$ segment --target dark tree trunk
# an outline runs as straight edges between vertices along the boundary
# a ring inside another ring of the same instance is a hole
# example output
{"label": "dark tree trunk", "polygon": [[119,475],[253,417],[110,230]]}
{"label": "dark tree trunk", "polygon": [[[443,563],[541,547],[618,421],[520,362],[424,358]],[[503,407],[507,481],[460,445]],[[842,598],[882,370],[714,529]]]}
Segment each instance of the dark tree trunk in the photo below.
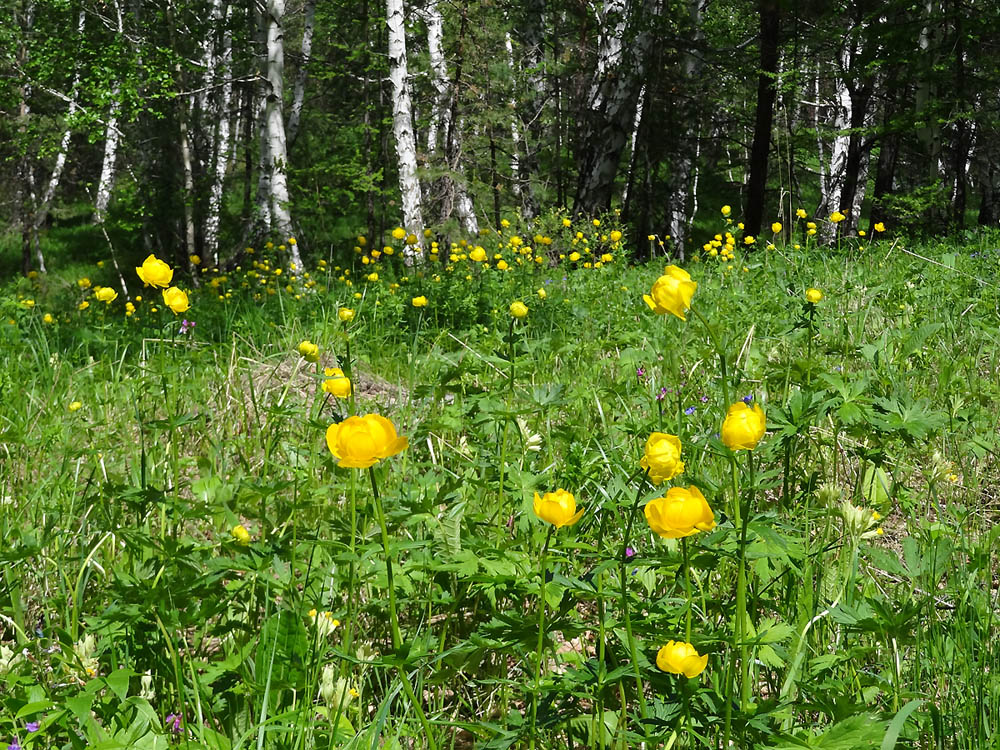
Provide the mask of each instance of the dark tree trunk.
{"label": "dark tree trunk", "polygon": [[866,156],[870,147],[864,141],[861,130],[864,126],[871,92],[868,86],[850,92],[852,109],[850,126],[852,131],[848,141],[848,148],[845,164],[844,180],[839,209],[850,217],[850,221],[843,223],[856,226],[858,217],[854,216],[853,208],[861,173],[863,160]]}
{"label": "dark tree trunk", "polygon": [[900,141],[899,133],[887,133],[882,137],[874,182],[870,220],[871,224],[883,222],[888,218],[884,200],[892,191]]}
{"label": "dark tree trunk", "polygon": [[776,79],[778,60],[778,43],[780,24],[780,13],[776,0],[759,0],[760,41],[760,71],[758,82],[755,126],[750,158],[746,207],[744,212],[745,232],[755,236],[759,234],[763,219],[769,155],[772,134],[773,112],[776,95]]}

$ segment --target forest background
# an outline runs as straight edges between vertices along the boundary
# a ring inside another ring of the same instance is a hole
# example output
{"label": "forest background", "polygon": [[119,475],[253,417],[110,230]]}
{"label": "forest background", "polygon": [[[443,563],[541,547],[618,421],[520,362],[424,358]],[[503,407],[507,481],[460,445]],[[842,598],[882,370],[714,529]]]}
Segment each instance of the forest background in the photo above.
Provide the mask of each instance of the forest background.
{"label": "forest background", "polygon": [[0,218],[10,230],[5,270],[44,270],[41,239],[54,224],[94,226],[84,237],[102,253],[107,244],[131,257],[153,252],[184,267],[192,255],[223,264],[263,238],[296,235],[305,255],[350,246],[358,233],[378,238],[399,224],[424,241],[424,227],[440,237],[470,236],[517,213],[529,220],[552,211],[592,216],[616,207],[635,239],[657,234],[676,257],[691,255],[693,228],[726,203],[738,206],[748,235],[777,219],[789,228],[799,207],[812,216],[847,215],[836,230],[848,235],[881,221],[932,235],[1000,219],[999,55],[1000,5],[984,1],[725,2],[644,0],[490,2],[297,2],[20,0],[5,3],[0,84]]}

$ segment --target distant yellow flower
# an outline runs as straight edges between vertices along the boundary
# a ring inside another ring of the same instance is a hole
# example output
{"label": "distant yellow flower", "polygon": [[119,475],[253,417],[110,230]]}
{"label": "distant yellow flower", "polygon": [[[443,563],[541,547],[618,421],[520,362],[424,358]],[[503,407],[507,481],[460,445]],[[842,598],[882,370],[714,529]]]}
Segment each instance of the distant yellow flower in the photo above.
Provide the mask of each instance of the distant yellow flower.
{"label": "distant yellow flower", "polygon": [[529,311],[527,306],[522,301],[515,301],[509,306],[509,311],[512,316],[517,319],[523,319],[527,316]]}
{"label": "distant yellow flower", "polygon": [[618,242],[621,240],[622,234],[619,230],[613,230],[609,235],[612,242]]}
{"label": "distant yellow flower", "polygon": [[407,234],[406,230],[401,227],[397,227],[392,231],[392,235],[394,239],[399,240],[403,240],[406,238]]}
{"label": "distant yellow flower", "polygon": [[428,302],[425,296],[421,295],[421,296],[414,297],[411,301],[412,305],[417,308],[426,307]]}
{"label": "distant yellow flower", "polygon": [[723,443],[732,450],[753,450],[764,435],[766,430],[766,420],[764,412],[758,403],[751,408],[744,401],[738,401],[730,406],[722,426],[720,435]]}
{"label": "distant yellow flower", "polygon": [[190,308],[188,295],[183,291],[176,287],[170,287],[162,292],[164,303],[169,308],[176,314],[187,311]]}
{"label": "distant yellow flower", "polygon": [[79,401],[73,401],[68,405],[68,409],[71,413],[77,411],[82,408],[82,403]]}
{"label": "distant yellow flower", "polygon": [[811,228],[807,230],[807,235],[811,236],[815,235],[817,232],[816,228]]}
{"label": "distant yellow flower", "polygon": [[721,212],[724,217],[728,217],[731,213],[731,206],[727,205],[725,205],[721,208]]}
{"label": "distant yellow flower", "polygon": [[569,255],[569,260],[572,262],[576,262],[580,260],[581,256],[582,255],[578,252],[574,251]]}
{"label": "distant yellow flower", "polygon": [[874,230],[877,232],[881,232],[887,231],[883,222],[879,222],[874,225]]}
{"label": "distant yellow flower", "polygon": [[484,262],[488,259],[484,248],[480,246],[476,246],[469,254],[470,260],[477,262]]}
{"label": "distant yellow flower", "polygon": [[196,254],[189,255],[189,260],[193,266],[197,266],[201,265],[202,260],[200,256]]}
{"label": "distant yellow flower", "polygon": [[334,457],[338,459],[338,466],[345,468],[367,468],[384,459],[403,451],[408,447],[408,439],[397,435],[395,428],[389,420],[377,414],[367,414],[362,417],[352,416],[341,422],[329,425],[326,434],[326,440],[328,448]]}
{"label": "distant yellow flower", "polygon": [[32,299],[26,299],[21,302],[21,305],[29,309],[33,308],[35,305],[35,301]]}
{"label": "distant yellow flower", "polygon": [[154,254],[150,254],[144,261],[140,267],[136,267],[137,274],[144,283],[146,285],[165,288],[169,286],[173,276],[173,270],[163,261],[156,258]]}
{"label": "distant yellow flower", "polygon": [[98,287],[95,291],[95,296],[98,300],[109,304],[117,298],[118,296],[117,292],[113,289],[109,287]]}
{"label": "distant yellow flower", "polygon": [[715,526],[714,515],[706,499],[697,487],[691,486],[686,489],[681,487],[671,487],[664,497],[654,499],[645,506],[644,513],[650,528],[662,538],[680,538],[692,535],[700,531],[711,531]]}
{"label": "distant yellow flower", "polygon": [[418,245],[418,238],[416,234],[411,233],[406,236],[406,243],[411,246]]}
{"label": "distant yellow flower", "polygon": [[571,526],[578,522],[584,513],[583,509],[577,511],[575,497],[569,492],[561,488],[553,492],[547,492],[541,496],[536,492],[534,493],[533,510],[539,518],[553,525],[558,529],[564,526]]}
{"label": "distant yellow flower", "polygon": [[656,659],[657,667],[663,671],[674,674],[682,674],[689,678],[693,678],[699,674],[707,667],[708,655],[699,655],[694,646],[685,642],[669,641],[666,645],[659,649]]}
{"label": "distant yellow flower", "polygon": [[562,221],[562,225],[565,227],[570,227],[572,222],[569,218],[563,218]]}
{"label": "distant yellow flower", "polygon": [[805,210],[801,208],[797,209],[796,214],[799,219],[803,219],[806,218],[807,214]]}
{"label": "distant yellow flower", "polygon": [[650,480],[657,485],[678,475],[684,471],[684,464],[681,458],[682,444],[677,436],[659,432],[653,432],[647,440],[640,464],[641,468],[647,470]]}
{"label": "distant yellow flower", "polygon": [[126,302],[125,308],[126,316],[132,316],[135,312],[136,309],[134,304],[131,302]]}
{"label": "distant yellow flower", "polygon": [[88,277],[84,277],[77,280],[77,284],[80,289],[88,289],[91,285],[91,281]]}
{"label": "distant yellow flower", "polygon": [[649,294],[642,297],[649,308],[656,314],[662,314],[671,313],[682,320],[686,320],[684,312],[690,308],[692,299],[698,284],[692,280],[689,273],[675,265],[666,267],[664,275],[660,276],[653,285]]}
{"label": "distant yellow flower", "polygon": [[238,524],[232,528],[231,533],[232,536],[238,544],[245,546],[249,544],[251,540],[250,532],[241,524]]}
{"label": "distant yellow flower", "polygon": [[366,277],[369,282],[377,282],[379,278],[379,276],[377,272],[373,272],[369,274]]}
{"label": "distant yellow flower", "polygon": [[594,227],[599,227],[601,223],[599,219],[595,219],[591,221]]}
{"label": "distant yellow flower", "polygon": [[847,218],[844,214],[839,211],[834,211],[830,217],[830,221],[834,223],[838,223],[843,221]]}
{"label": "distant yellow flower", "polygon": [[749,246],[755,243],[755,237],[752,235],[748,235],[744,237],[744,243]]}
{"label": "distant yellow flower", "polygon": [[315,344],[308,340],[302,340],[297,348],[298,352],[306,361],[314,363],[318,361],[319,357],[319,348],[317,344]]}
{"label": "distant yellow flower", "polygon": [[338,398],[345,399],[350,396],[352,387],[350,379],[346,377],[341,368],[325,368],[324,373],[326,377],[322,385],[323,391],[332,395]]}
{"label": "distant yellow flower", "polygon": [[291,237],[289,238],[288,239],[288,244],[293,246],[297,245],[297,240],[295,237]]}
{"label": "distant yellow flower", "polygon": [[355,311],[350,308],[343,307],[338,310],[338,317],[341,322],[349,322],[353,319],[355,315]]}
{"label": "distant yellow flower", "polygon": [[497,262],[496,267],[499,270],[503,271],[509,269],[509,264],[504,260],[502,259]]}
{"label": "distant yellow flower", "polygon": [[85,300],[78,304],[78,310],[82,311],[87,309],[90,305],[89,301]]}
{"label": "distant yellow flower", "polygon": [[543,288],[539,288],[536,293],[538,297],[542,300],[546,299],[547,295],[547,291]]}
{"label": "distant yellow flower", "polygon": [[806,290],[805,296],[808,303],[815,304],[822,300],[823,296],[822,292],[815,288],[810,288]]}
{"label": "distant yellow flower", "polygon": [[55,320],[51,313],[46,313],[43,317],[43,323],[48,324],[54,324]]}
{"label": "distant yellow flower", "polygon": [[771,226],[772,232],[776,234],[781,232],[783,228],[781,222],[774,222]]}

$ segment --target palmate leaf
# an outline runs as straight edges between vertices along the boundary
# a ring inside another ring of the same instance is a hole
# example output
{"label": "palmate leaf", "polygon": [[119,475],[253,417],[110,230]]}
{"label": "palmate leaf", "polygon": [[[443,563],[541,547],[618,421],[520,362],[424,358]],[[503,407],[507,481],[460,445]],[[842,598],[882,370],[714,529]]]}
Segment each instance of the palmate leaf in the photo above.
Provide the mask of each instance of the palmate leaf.
{"label": "palmate leaf", "polygon": [[886,722],[869,715],[862,714],[849,717],[833,725],[818,735],[804,735],[787,736],[776,744],[767,746],[769,750],[801,750],[805,748],[811,750],[875,750],[885,735]]}
{"label": "palmate leaf", "polygon": [[871,416],[871,423],[883,432],[893,433],[909,441],[916,440],[923,440],[946,423],[947,419],[942,413],[934,411],[925,399],[912,400],[907,396],[895,396],[897,397],[875,399],[875,405],[882,411]]}

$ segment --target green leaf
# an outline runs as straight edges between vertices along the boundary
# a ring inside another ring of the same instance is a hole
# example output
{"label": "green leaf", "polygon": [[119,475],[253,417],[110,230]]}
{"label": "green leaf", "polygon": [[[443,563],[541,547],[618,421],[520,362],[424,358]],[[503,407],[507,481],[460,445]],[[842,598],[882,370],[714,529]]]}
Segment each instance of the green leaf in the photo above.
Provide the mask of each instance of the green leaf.
{"label": "green leaf", "polygon": [[880,750],[894,750],[897,739],[906,721],[912,713],[924,703],[924,699],[915,699],[910,701],[899,710],[890,723],[885,733]]}

